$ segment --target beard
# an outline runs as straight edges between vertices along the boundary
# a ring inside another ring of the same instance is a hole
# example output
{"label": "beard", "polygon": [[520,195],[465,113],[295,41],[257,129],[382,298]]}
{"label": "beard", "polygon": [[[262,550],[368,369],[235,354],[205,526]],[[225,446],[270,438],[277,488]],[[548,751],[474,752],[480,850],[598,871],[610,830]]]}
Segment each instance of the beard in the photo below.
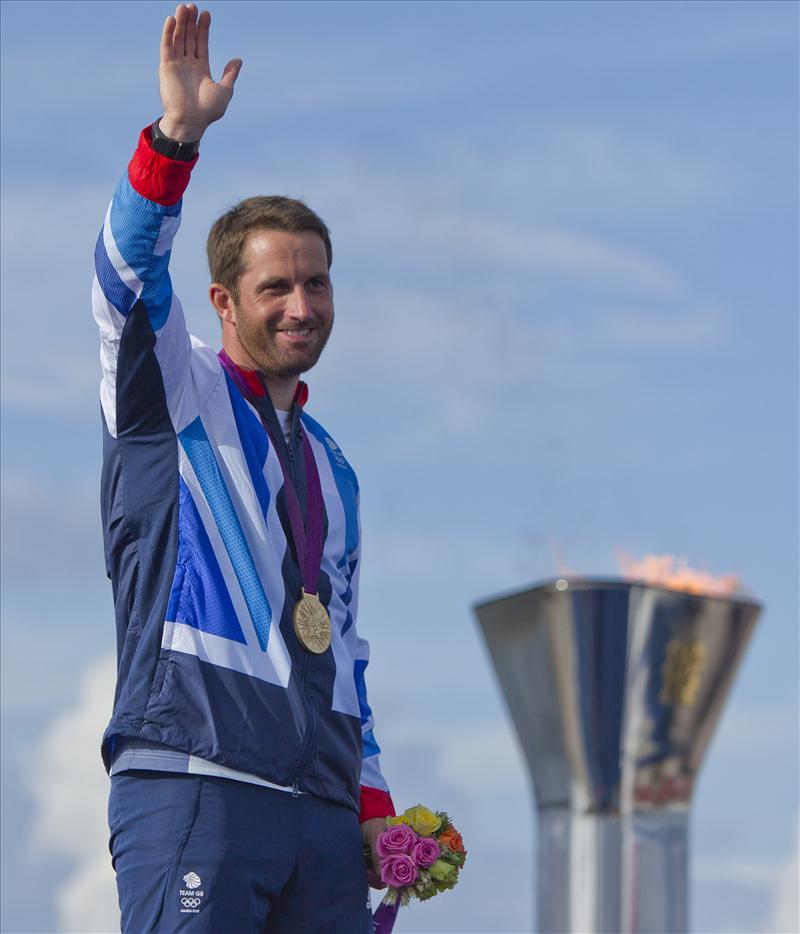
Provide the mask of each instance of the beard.
{"label": "beard", "polygon": [[263,374],[268,377],[284,378],[297,377],[311,369],[317,362],[329,338],[333,324],[334,316],[332,310],[329,321],[316,320],[313,324],[311,332],[307,341],[293,345],[281,337],[278,330],[263,323],[257,323],[245,313],[239,307],[236,325],[238,341]]}

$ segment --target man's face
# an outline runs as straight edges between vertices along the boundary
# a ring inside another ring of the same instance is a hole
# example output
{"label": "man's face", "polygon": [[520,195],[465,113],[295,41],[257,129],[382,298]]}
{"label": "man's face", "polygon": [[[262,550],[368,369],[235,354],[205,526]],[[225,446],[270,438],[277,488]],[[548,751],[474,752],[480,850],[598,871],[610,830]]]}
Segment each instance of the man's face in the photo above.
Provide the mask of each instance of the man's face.
{"label": "man's face", "polygon": [[334,316],[331,284],[324,243],[320,236],[312,231],[292,232],[256,229],[247,236],[243,252],[243,273],[239,282],[239,300],[234,305],[236,338],[254,366],[268,376],[283,378],[296,377],[312,368],[317,361],[331,332]]}

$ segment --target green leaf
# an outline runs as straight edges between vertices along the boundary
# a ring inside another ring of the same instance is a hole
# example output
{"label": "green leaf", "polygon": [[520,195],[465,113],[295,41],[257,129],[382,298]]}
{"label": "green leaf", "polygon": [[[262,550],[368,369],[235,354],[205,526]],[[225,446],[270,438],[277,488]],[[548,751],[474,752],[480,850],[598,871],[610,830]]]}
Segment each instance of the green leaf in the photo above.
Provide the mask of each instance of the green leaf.
{"label": "green leaf", "polygon": [[447,813],[443,811],[436,811],[435,814],[437,817],[441,819],[442,823],[436,833],[438,834],[445,831],[449,829],[453,826],[451,821]]}
{"label": "green leaf", "polygon": [[463,861],[460,859],[460,855],[452,851],[446,847],[442,847],[440,858],[446,863],[460,867]]}

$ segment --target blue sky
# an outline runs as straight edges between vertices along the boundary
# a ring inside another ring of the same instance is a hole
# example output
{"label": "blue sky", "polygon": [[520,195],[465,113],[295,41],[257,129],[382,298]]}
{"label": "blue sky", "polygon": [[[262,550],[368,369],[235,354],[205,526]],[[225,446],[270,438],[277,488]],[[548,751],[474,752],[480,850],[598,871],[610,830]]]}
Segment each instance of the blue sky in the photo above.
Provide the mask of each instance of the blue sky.
{"label": "blue sky", "polygon": [[[329,348],[310,378],[310,412],[329,427],[360,475],[365,540],[359,625],[374,649],[368,680],[385,770],[401,807],[421,799],[452,811],[472,848],[471,870],[456,891],[403,916],[398,931],[521,931],[530,929],[534,814],[526,774],[470,607],[476,600],[554,575],[559,550],[576,573],[615,574],[614,550],[682,554],[713,572],[737,571],[765,606],[694,794],[692,927],[705,932],[796,930],[791,874],[797,858],[798,790],[798,156],[798,5],[791,3],[263,3],[213,2],[212,67],[238,54],[245,63],[228,116],[205,137],[171,266],[193,332],[216,344],[219,330],[206,297],[205,238],[211,220],[242,196],[275,192],[305,197],[333,229],[337,320]],[[100,453],[98,340],[88,304],[93,243],[111,193],[143,126],[160,114],[156,76],[159,31],[169,3],[2,3],[2,290],[3,930],[105,930],[110,904],[102,825],[105,781],[95,745],[111,707],[113,635],[110,589],[103,575],[97,491]]]}

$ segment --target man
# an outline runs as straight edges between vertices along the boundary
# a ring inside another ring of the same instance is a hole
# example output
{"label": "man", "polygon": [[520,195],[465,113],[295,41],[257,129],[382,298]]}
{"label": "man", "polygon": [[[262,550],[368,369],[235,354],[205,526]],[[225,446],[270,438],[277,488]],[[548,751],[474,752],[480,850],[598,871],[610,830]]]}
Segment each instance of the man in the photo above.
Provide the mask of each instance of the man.
{"label": "man", "polygon": [[249,199],[219,218],[209,235],[210,299],[221,320],[223,350],[218,354],[189,335],[167,271],[171,247],[200,139],[228,107],[242,61],[229,61],[218,84],[211,79],[208,61],[210,14],[182,4],[163,26],[159,77],[164,116],[144,130],[125,176],[115,191],[97,246],[92,308],[101,330],[102,404],[105,425],[102,500],[106,561],[114,592],[118,643],[118,679],[113,714],[103,740],[103,758],[112,775],[109,820],[124,932],[371,932],[363,842],[372,847],[394,809],[380,770],[364,680],[369,649],[355,627],[360,556],[357,479],[329,434],[303,410],[308,390],[298,377],[315,365],[333,326],[330,237],[322,220],[301,202],[275,197]]}

